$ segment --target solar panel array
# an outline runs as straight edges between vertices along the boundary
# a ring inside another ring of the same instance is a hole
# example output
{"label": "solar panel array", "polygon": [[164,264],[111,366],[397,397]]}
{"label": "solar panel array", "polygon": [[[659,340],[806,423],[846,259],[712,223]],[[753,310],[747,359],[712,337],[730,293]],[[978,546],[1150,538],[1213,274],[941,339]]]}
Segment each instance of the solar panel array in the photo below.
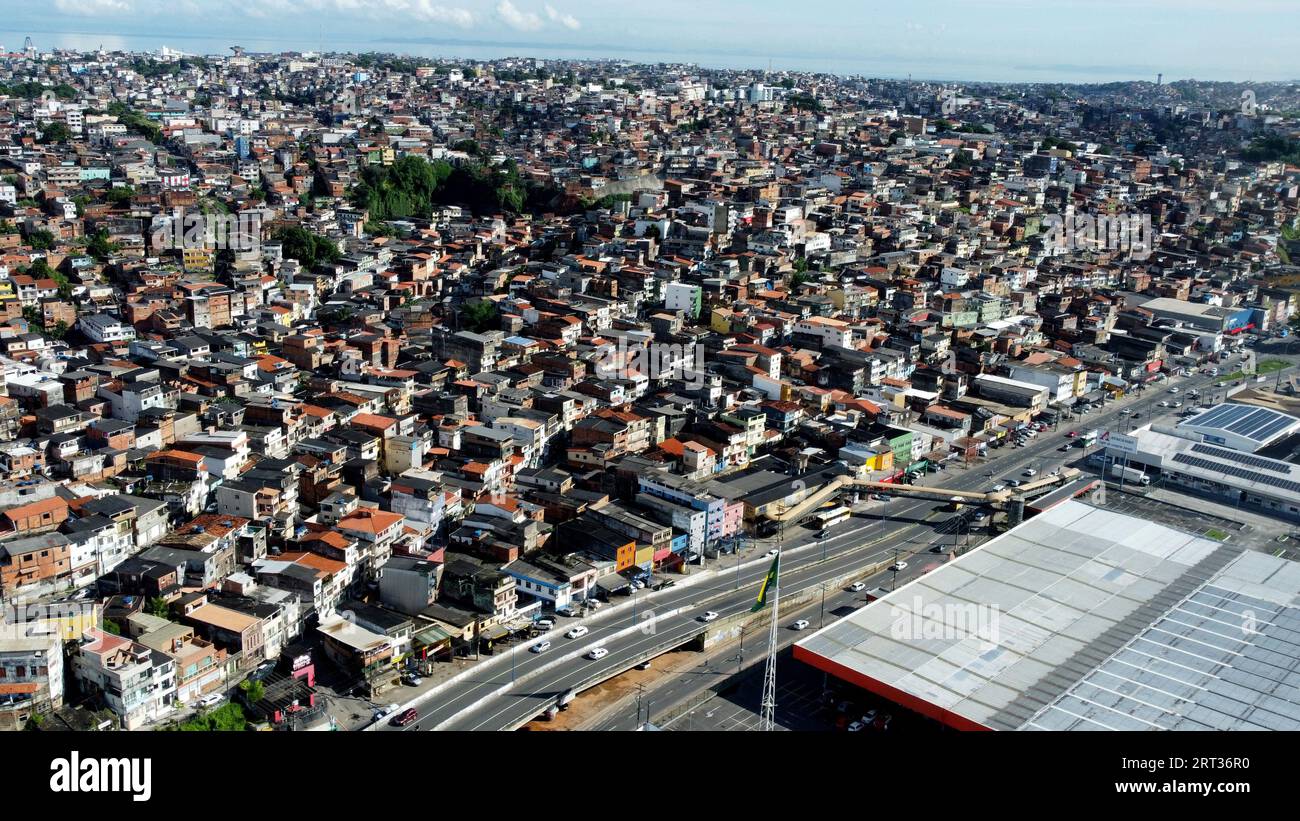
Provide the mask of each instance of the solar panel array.
{"label": "solar panel array", "polygon": [[1184,453],[1179,453],[1173,457],[1173,461],[1184,464],[1266,485],[1300,493],[1300,483],[1289,479],[1283,479],[1277,476],[1260,473],[1250,470],[1207,460]]}
{"label": "solar panel array", "polygon": [[1294,662],[1300,652],[1300,609],[1210,584],[1195,592],[1037,714],[1023,729],[1048,730],[1092,729],[1097,730],[1300,730],[1300,671]]}
{"label": "solar panel array", "polygon": [[1280,464],[1276,461],[1202,444],[1196,444],[1190,449],[1195,452],[1222,459],[1279,473],[1290,475],[1289,465]]}
{"label": "solar panel array", "polygon": [[1222,430],[1244,437],[1263,442],[1296,422],[1295,418],[1269,409],[1237,404],[1225,404],[1210,410],[1195,418],[1194,422],[1190,423],[1196,427],[1207,427]]}

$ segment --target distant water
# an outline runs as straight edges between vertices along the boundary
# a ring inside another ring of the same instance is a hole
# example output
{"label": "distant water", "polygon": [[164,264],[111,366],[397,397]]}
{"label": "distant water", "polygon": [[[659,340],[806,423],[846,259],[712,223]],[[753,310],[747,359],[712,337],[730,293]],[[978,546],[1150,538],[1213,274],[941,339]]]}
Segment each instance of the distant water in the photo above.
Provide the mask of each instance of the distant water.
{"label": "distant water", "polygon": [[440,38],[385,39],[295,36],[291,33],[260,36],[219,37],[208,34],[125,34],[0,29],[0,46],[19,51],[26,36],[31,36],[38,49],[64,48],[91,51],[98,49],[149,52],[166,47],[189,54],[202,55],[228,54],[231,45],[241,45],[250,53],[295,51],[386,52],[438,58],[484,60],[511,57],[542,59],[624,60],[636,63],[692,63],[708,68],[812,71],[881,78],[981,82],[1050,82],[1095,83],[1155,78],[1156,71],[1163,71],[1166,80],[1198,76],[1194,70],[1179,72],[1176,66],[1058,64],[1054,65],[1027,65],[993,53],[987,62],[957,61],[913,58],[851,57],[750,53],[733,50],[697,51],[630,47],[625,44],[578,43],[537,45],[525,42]]}

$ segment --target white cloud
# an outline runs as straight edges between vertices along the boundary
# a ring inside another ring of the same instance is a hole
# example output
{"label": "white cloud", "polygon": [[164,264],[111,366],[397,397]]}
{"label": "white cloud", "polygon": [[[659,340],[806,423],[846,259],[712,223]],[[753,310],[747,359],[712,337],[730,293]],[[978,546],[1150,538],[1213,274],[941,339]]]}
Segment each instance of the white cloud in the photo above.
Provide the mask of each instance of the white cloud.
{"label": "white cloud", "polygon": [[505,23],[512,28],[523,31],[534,31],[543,27],[543,20],[537,13],[522,11],[509,0],[501,0],[496,7],[497,16]]}
{"label": "white cloud", "polygon": [[95,16],[126,13],[133,11],[133,3],[128,0],[56,0],[54,5],[57,11],[66,14],[77,16]]}
{"label": "white cloud", "polygon": [[335,14],[389,21],[441,22],[467,28],[475,23],[475,16],[467,9],[442,5],[432,0],[260,0],[244,13],[257,18],[270,18],[280,14]]}
{"label": "white cloud", "polygon": [[548,17],[553,23],[557,23],[572,30],[577,30],[581,28],[581,23],[574,16],[560,12],[552,5],[546,4],[545,9]]}

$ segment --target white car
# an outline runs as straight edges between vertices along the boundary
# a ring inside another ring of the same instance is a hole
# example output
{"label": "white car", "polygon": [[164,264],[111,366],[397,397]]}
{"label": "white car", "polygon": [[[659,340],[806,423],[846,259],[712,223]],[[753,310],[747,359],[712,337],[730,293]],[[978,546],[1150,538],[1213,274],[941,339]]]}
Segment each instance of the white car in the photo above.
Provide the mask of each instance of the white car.
{"label": "white car", "polygon": [[584,625],[579,625],[572,628],[565,633],[565,636],[570,639],[575,639],[585,635],[589,632],[589,628]]}
{"label": "white car", "polygon": [[529,648],[530,652],[537,654],[547,651],[552,646],[550,641],[543,641],[533,645]]}
{"label": "white car", "polygon": [[863,582],[855,582],[847,588],[850,592],[860,592],[866,588],[866,584]]}
{"label": "white car", "polygon": [[777,549],[772,549],[765,554],[765,558],[771,558],[777,556],[779,552]]}
{"label": "white car", "polygon": [[865,725],[859,721],[854,721],[847,726],[847,731],[852,732],[858,732],[864,730]]}
{"label": "white car", "polygon": [[607,655],[609,651],[603,647],[596,647],[589,651],[586,655],[587,658],[594,660],[600,659]]}
{"label": "white car", "polygon": [[801,619],[794,622],[790,627],[794,630],[804,630],[809,626],[810,622],[804,619]]}
{"label": "white car", "polygon": [[906,561],[899,561],[890,566],[890,570],[895,572],[899,572],[907,568],[908,564]]}
{"label": "white car", "polygon": [[1180,390],[1176,387],[1172,387],[1168,389],[1168,393],[1173,394],[1177,394]]}
{"label": "white car", "polygon": [[1030,468],[1023,471],[1023,476],[1032,478],[1037,474],[1037,470],[1033,468]]}
{"label": "white car", "polygon": [[712,611],[707,611],[707,612],[697,617],[698,621],[706,623],[711,622],[719,618],[719,614]]}
{"label": "white car", "polygon": [[224,698],[221,693],[211,693],[199,699],[198,704],[203,707],[211,707],[221,702]]}
{"label": "white car", "polygon": [[374,716],[374,720],[380,720],[389,716],[397,712],[399,708],[399,704],[390,704],[385,707],[375,711]]}

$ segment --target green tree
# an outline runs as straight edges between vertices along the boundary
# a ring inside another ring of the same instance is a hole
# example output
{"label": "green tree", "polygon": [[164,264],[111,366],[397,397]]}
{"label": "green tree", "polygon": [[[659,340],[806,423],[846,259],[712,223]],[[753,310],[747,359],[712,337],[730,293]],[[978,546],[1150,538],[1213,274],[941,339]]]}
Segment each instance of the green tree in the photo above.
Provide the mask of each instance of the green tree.
{"label": "green tree", "polygon": [[169,619],[170,615],[170,611],[169,606],[166,600],[160,597],[152,597],[147,602],[145,609],[147,614],[160,618]]}
{"label": "green tree", "polygon": [[261,681],[250,679],[246,679],[240,683],[240,688],[250,706],[262,700],[265,696],[265,688]]}
{"label": "green tree", "polygon": [[65,123],[58,121],[52,121],[45,124],[40,127],[41,133],[40,143],[44,144],[59,143],[65,143],[72,135],[70,130]]}
{"label": "green tree", "polygon": [[108,191],[107,195],[107,199],[110,203],[117,204],[121,204],[128,203],[134,197],[136,192],[132,186],[116,186]]}
{"label": "green tree", "polygon": [[479,301],[465,304],[461,309],[462,322],[475,332],[480,332],[491,328],[497,317],[497,310],[495,304],[486,300]]}
{"label": "green tree", "polygon": [[822,111],[823,107],[819,101],[810,94],[803,92],[790,95],[787,99],[791,106],[797,109],[817,113]]}
{"label": "green tree", "polygon": [[120,250],[120,246],[110,241],[108,232],[104,229],[100,229],[90,236],[87,246],[87,253],[101,263],[107,262],[110,258]]}
{"label": "green tree", "polygon": [[178,725],[174,729],[179,731],[200,732],[223,731],[227,732],[238,731],[245,731],[249,726],[244,712],[240,705],[234,702],[229,702],[210,712],[201,711],[194,717]]}
{"label": "green tree", "polygon": [[468,154],[472,156],[478,156],[482,154],[482,149],[478,142],[472,139],[465,139],[453,144],[452,149],[456,151],[460,151]]}
{"label": "green tree", "polygon": [[327,238],[316,235],[299,226],[292,226],[280,230],[275,237],[282,243],[283,256],[299,261],[307,271],[314,269],[317,265],[336,262],[342,257],[336,244]]}
{"label": "green tree", "polygon": [[53,248],[55,240],[54,235],[49,231],[45,229],[37,229],[29,234],[27,238],[27,242],[33,249],[41,251],[47,251]]}

